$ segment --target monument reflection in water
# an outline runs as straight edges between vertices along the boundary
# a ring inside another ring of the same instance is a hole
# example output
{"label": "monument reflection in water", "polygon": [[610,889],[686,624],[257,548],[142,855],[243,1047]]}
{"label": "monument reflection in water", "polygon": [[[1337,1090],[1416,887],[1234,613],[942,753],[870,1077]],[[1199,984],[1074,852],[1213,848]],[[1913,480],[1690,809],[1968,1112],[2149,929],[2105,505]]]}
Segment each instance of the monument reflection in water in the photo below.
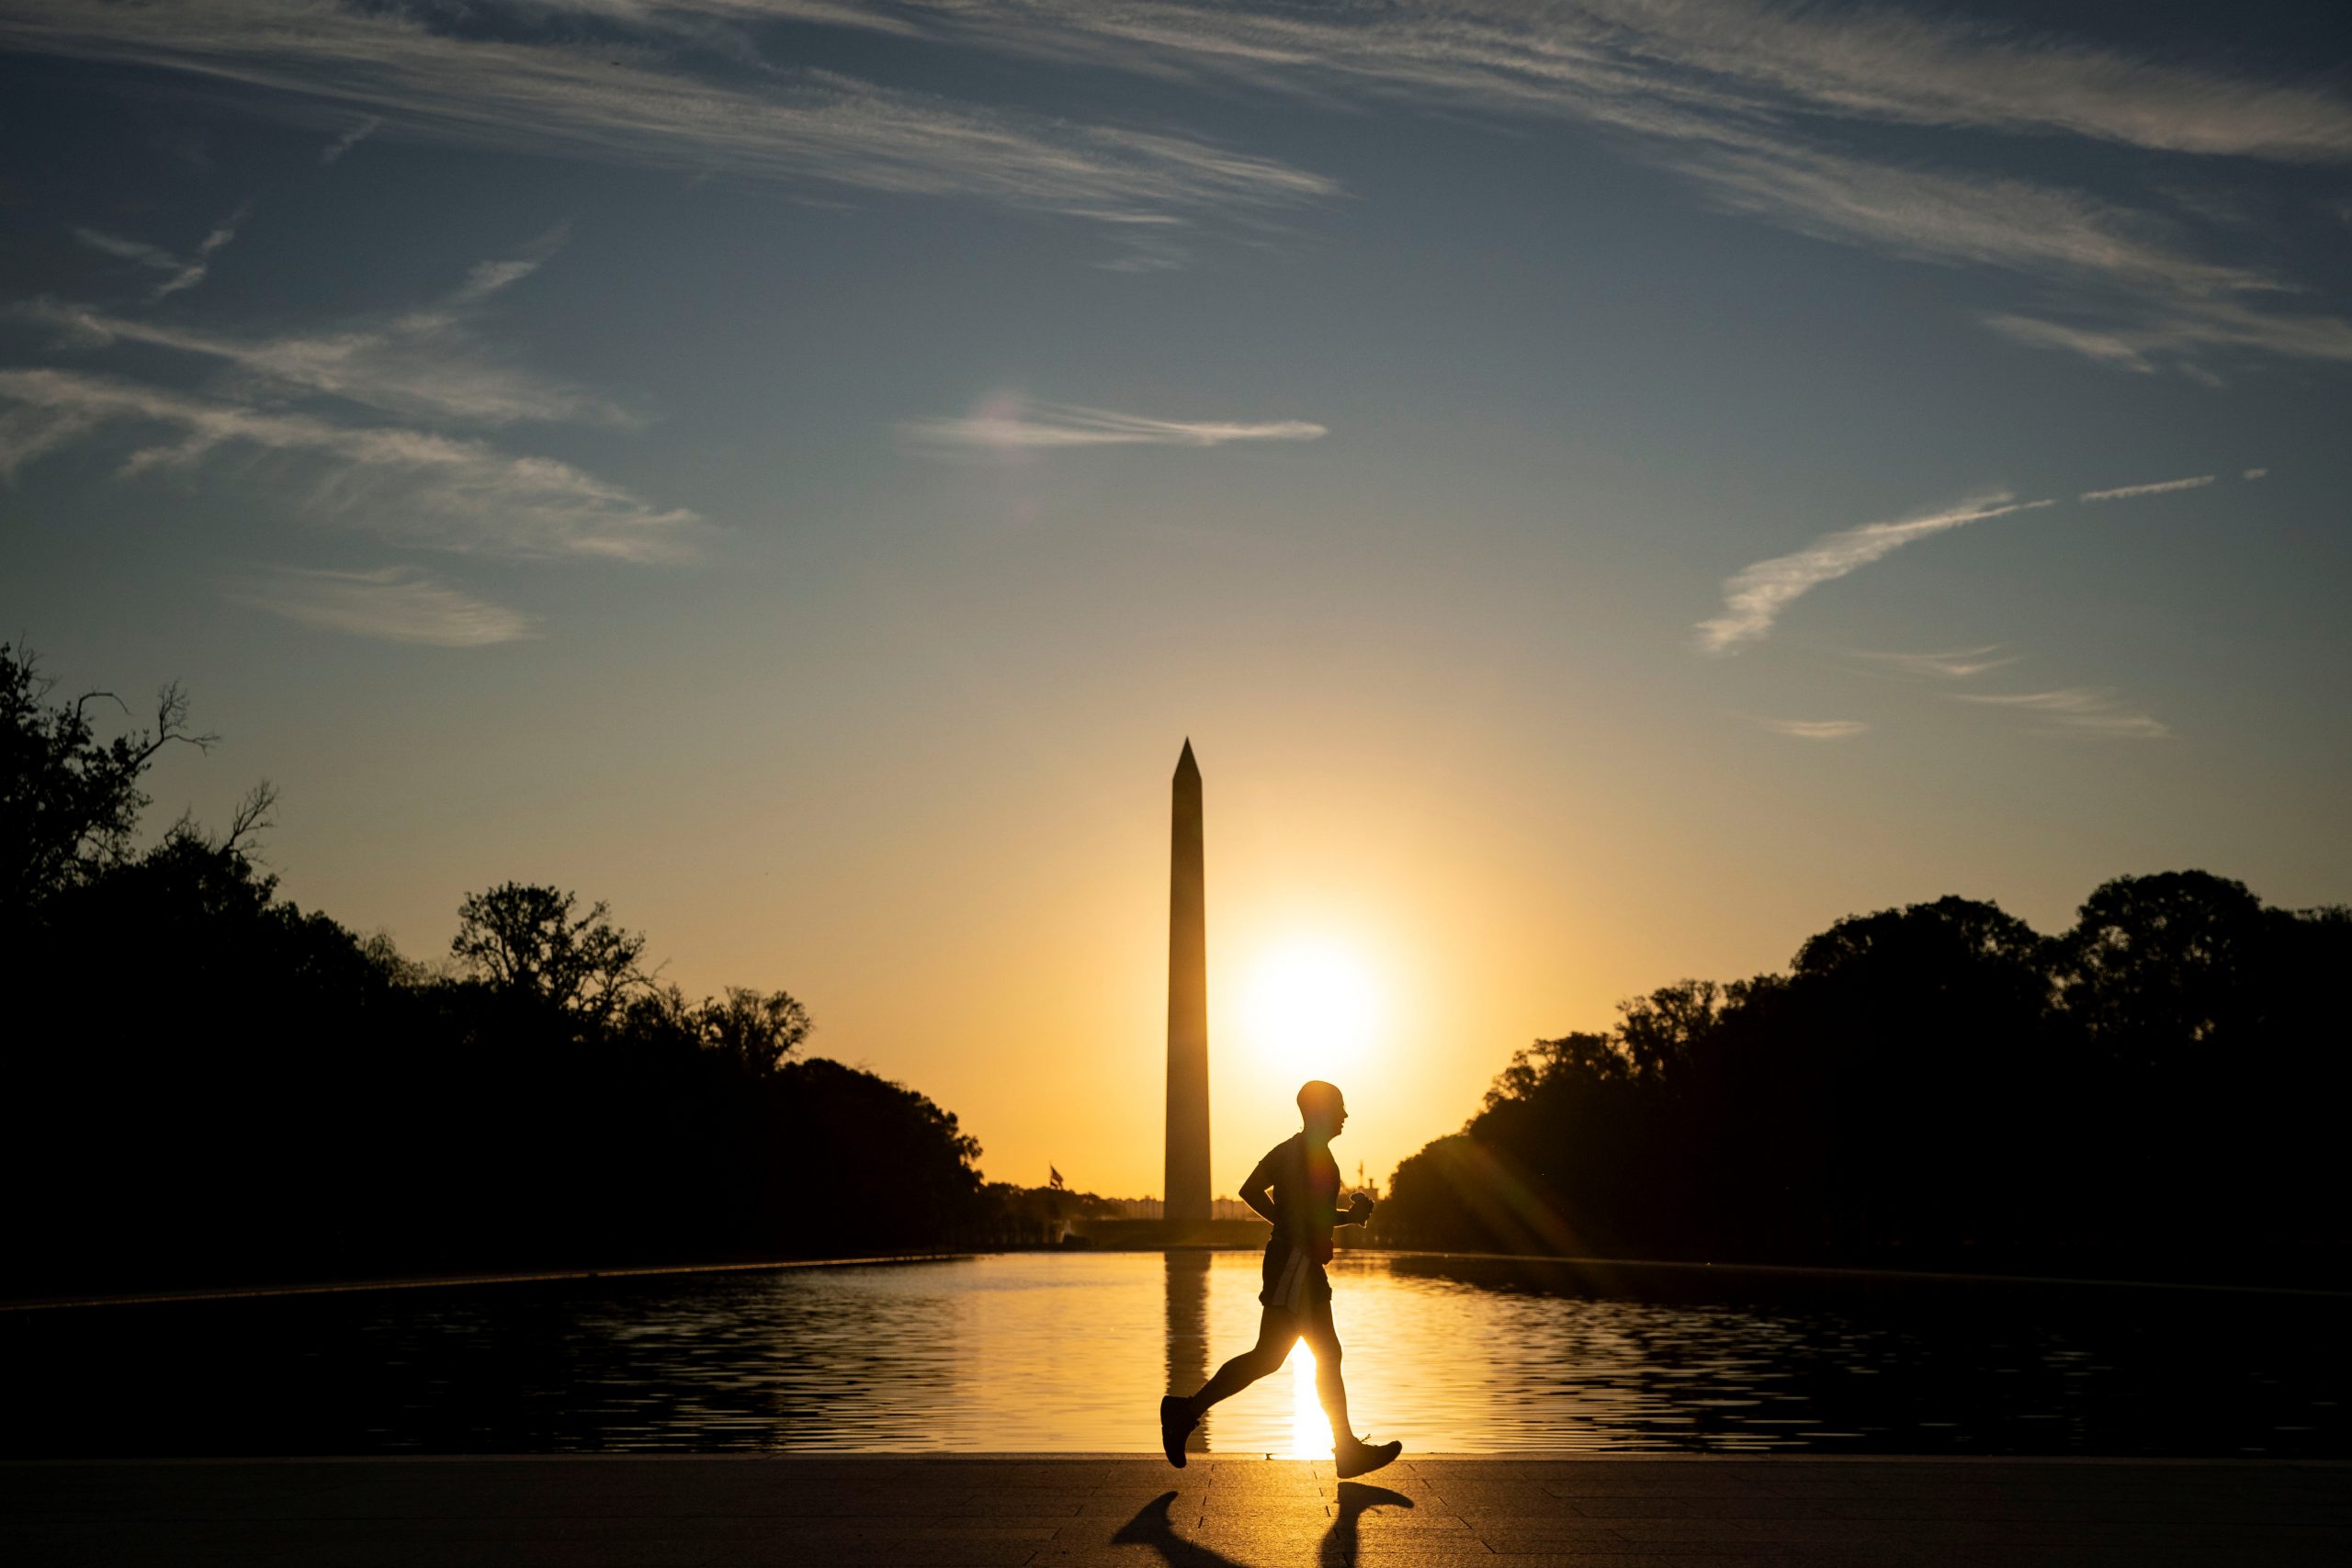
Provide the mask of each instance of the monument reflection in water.
{"label": "monument reflection in water", "polygon": [[[1198,1384],[1217,1346],[1245,1342],[1258,1320],[1256,1254],[1182,1249],[1165,1253],[1011,1254],[922,1264],[636,1278],[0,1314],[1,1449],[11,1455],[686,1451],[1155,1451],[1155,1403],[1170,1385]],[[1607,1279],[1501,1261],[1342,1253],[1333,1266],[1353,1401],[1373,1430],[1405,1439],[1412,1452],[1766,1451],[2352,1456],[2352,1376],[2340,1346],[2341,1299],[2316,1295],[1895,1282],[1710,1270],[1618,1270]],[[1195,1441],[1214,1452],[1321,1458],[1329,1444],[1303,1347],[1286,1371],[1216,1410]]]}
{"label": "monument reflection in water", "polygon": [[[1188,1391],[1199,1388],[1209,1375],[1209,1279],[1213,1254],[1201,1250],[1171,1250],[1164,1255],[1166,1299],[1166,1389]],[[1208,1423],[1206,1415],[1187,1443],[1187,1451],[1208,1451]]]}

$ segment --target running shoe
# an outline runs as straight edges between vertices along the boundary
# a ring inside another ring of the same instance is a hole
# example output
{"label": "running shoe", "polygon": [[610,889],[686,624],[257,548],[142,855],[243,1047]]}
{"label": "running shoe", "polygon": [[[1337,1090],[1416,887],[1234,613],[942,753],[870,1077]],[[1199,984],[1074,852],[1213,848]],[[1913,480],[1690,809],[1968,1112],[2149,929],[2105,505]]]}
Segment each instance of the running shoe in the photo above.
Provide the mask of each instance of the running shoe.
{"label": "running shoe", "polygon": [[1182,1469],[1187,1465],[1184,1446],[1186,1438],[1198,1423],[1198,1417],[1190,1411],[1189,1402],[1173,1395],[1162,1398],[1159,1414],[1164,1452],[1170,1465]]}

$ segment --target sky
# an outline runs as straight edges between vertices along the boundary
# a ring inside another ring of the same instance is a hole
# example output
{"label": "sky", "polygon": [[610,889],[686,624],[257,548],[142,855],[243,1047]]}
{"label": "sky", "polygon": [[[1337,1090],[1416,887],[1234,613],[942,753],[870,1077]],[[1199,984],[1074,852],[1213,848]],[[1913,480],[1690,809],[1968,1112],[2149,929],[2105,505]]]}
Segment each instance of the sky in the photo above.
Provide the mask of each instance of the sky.
{"label": "sky", "polygon": [[991,1178],[1144,1196],[1160,1183],[1169,776],[1188,737],[1204,770],[1217,1190],[1296,1124],[1289,1096],[1310,1072],[1341,1082],[1354,1115],[1337,1153],[1374,1178],[1466,1118],[1510,1053],[1675,979],[1772,971],[1838,917],[1959,893],[2057,931],[2104,879],[2198,866],[2292,907],[2352,900],[2351,630],[2352,20],[2312,6],[1791,6],[1756,0],[1227,5],[1193,0],[543,0],[531,4],[0,0],[0,623],[72,691],[185,682],[220,746],[156,769],[154,817],[220,820],[257,779],[282,794],[263,852],[287,897],[437,960],[465,892],[519,878],[603,898],[691,995],[732,984],[790,989],[817,1019],[812,1048],[913,1085],[960,1114]]}

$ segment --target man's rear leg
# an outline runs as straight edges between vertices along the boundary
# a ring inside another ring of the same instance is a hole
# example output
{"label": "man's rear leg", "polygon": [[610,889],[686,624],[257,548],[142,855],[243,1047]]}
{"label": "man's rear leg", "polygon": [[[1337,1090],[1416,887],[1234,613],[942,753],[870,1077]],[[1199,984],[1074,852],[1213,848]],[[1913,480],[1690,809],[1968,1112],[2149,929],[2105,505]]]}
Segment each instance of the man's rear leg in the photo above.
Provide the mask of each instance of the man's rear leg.
{"label": "man's rear leg", "polygon": [[1183,1443],[1206,1410],[1280,1369],[1302,1330],[1298,1322],[1290,1313],[1270,1307],[1263,1310],[1258,1342],[1250,1349],[1225,1362],[1201,1390],[1188,1399],[1171,1394],[1161,1400],[1160,1416],[1164,1453],[1171,1464],[1182,1469],[1185,1464]]}

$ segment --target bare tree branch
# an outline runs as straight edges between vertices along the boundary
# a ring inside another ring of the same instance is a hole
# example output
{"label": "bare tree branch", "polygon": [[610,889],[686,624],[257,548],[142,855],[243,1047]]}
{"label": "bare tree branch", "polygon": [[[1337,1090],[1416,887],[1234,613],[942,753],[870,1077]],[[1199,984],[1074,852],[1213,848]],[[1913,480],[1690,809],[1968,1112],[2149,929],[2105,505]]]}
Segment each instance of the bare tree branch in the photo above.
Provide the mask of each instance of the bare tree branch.
{"label": "bare tree branch", "polygon": [[243,798],[232,817],[230,829],[220,847],[225,851],[236,851],[246,835],[265,831],[275,825],[272,814],[278,799],[278,791],[269,781],[264,780],[257,783]]}
{"label": "bare tree branch", "polygon": [[[83,718],[85,705],[92,700],[102,697],[115,702],[126,716],[130,716],[131,710],[117,694],[109,691],[91,691],[84,694],[74,704],[74,712],[76,718]],[[43,696],[54,684],[54,681],[44,681],[40,688]]]}
{"label": "bare tree branch", "polygon": [[190,708],[190,701],[182,684],[175,680],[158,690],[155,728],[146,744],[133,752],[136,764],[142,766],[168,744],[179,742],[189,744],[207,754],[220,739],[218,733],[191,734],[187,728]]}

